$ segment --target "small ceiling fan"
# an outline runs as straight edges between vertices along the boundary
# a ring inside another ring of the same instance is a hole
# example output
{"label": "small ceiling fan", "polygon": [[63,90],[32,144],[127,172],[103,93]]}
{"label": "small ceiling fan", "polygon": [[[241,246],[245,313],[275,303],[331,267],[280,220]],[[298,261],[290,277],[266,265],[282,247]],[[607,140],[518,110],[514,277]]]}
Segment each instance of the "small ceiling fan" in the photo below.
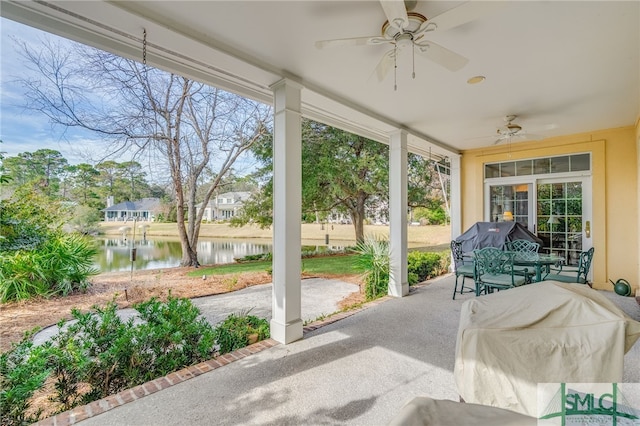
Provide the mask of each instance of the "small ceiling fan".
{"label": "small ceiling fan", "polygon": [[[400,51],[412,48],[413,53],[417,52],[425,57],[451,71],[457,71],[466,65],[468,59],[440,45],[425,39],[426,34],[436,30],[441,31],[455,27],[478,18],[498,7],[502,7],[502,2],[480,2],[470,1],[458,6],[430,19],[419,13],[412,11],[418,1],[388,0],[379,0],[387,19],[382,26],[381,35],[317,41],[315,45],[319,50],[328,47],[390,44],[393,48],[385,53],[376,68],[376,74],[380,82],[384,79],[393,65],[395,69],[397,57]],[[415,68],[411,77],[415,78]]]}
{"label": "small ceiling fan", "polygon": [[518,117],[515,115],[508,115],[504,117],[505,125],[498,127],[497,132],[498,137],[493,144],[497,144],[505,140],[510,142],[514,140],[533,140],[542,139],[542,136],[529,134],[523,130],[521,126],[513,122]]}

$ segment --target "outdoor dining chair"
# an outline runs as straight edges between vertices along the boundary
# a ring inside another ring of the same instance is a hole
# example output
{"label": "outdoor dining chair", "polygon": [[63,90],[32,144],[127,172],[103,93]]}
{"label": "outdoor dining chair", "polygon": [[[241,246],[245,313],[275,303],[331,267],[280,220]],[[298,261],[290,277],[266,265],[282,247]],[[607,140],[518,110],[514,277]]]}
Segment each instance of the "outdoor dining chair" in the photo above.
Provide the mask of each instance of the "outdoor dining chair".
{"label": "outdoor dining chair", "polygon": [[569,283],[589,284],[587,276],[589,272],[593,257],[594,251],[593,247],[588,250],[581,252],[577,267],[567,266],[560,264],[555,267],[551,267],[551,272],[547,277],[547,279]]}
{"label": "outdoor dining chair", "polygon": [[[523,239],[516,239],[518,240],[509,241],[505,243],[506,250],[517,253],[538,253],[541,245],[536,242],[531,241]],[[532,283],[535,272],[530,268],[514,265],[514,273],[525,277],[527,283]]]}
{"label": "outdoor dining chair", "polygon": [[526,281],[526,277],[515,274],[513,267],[514,252],[506,251],[493,247],[487,247],[480,249],[474,250],[475,268],[476,296],[478,296],[482,293],[489,294],[496,290],[503,290],[523,285]]}
{"label": "outdoor dining chair", "polygon": [[515,240],[506,242],[507,251],[520,252],[525,252],[536,253],[539,251],[540,245],[535,242],[523,239],[519,239]]}
{"label": "outdoor dining chair", "polygon": [[454,272],[456,277],[453,295],[453,300],[455,300],[455,296],[458,291],[458,278],[462,277],[461,287],[459,291],[462,294],[471,292],[476,290],[473,288],[465,287],[465,279],[468,278],[474,279],[474,263],[472,259],[465,260],[463,251],[462,250],[462,242],[452,240],[450,245],[453,262]]}

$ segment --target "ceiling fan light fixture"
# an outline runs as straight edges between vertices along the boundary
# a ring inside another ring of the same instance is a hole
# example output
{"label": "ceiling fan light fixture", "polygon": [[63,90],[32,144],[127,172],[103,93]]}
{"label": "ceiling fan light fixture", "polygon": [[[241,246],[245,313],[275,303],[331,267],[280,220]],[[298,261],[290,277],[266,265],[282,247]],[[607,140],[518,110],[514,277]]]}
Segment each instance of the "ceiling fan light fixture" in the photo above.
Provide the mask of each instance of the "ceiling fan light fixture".
{"label": "ceiling fan light fixture", "polygon": [[515,115],[508,115],[504,117],[504,121],[506,122],[505,126],[501,127],[497,129],[497,134],[503,137],[509,137],[513,136],[517,134],[522,130],[521,126],[512,122],[518,117]]}
{"label": "ceiling fan light fixture", "polygon": [[510,123],[503,127],[504,128],[499,128],[497,131],[498,134],[502,136],[512,136],[516,134],[522,130],[522,127],[518,125],[513,123]]}
{"label": "ceiling fan light fixture", "polygon": [[411,34],[409,33],[405,33],[400,35],[396,38],[396,44],[398,48],[409,48],[413,46],[413,38]]}

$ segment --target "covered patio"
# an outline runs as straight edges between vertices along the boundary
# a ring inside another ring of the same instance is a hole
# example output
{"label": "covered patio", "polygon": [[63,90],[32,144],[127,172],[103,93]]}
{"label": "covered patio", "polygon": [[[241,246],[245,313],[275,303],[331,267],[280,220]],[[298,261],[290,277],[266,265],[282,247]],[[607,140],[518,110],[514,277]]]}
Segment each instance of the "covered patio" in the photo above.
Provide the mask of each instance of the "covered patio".
{"label": "covered patio", "polygon": [[[596,246],[592,278],[595,288],[610,289],[609,279],[626,278],[636,291],[640,282],[640,217],[639,212],[640,116],[640,4],[636,2],[443,2],[394,0],[341,2],[321,1],[106,2],[4,1],[0,13],[4,17],[129,58],[206,83],[274,106],[274,304],[271,334],[276,341],[288,344],[304,337],[300,318],[301,120],[303,116],[390,145],[390,195],[391,297],[407,296],[407,154],[411,152],[448,163],[451,175],[450,204],[452,239],[473,224],[524,200],[528,202],[515,216],[533,232],[544,231],[552,216],[561,215],[565,229],[558,250],[571,251],[565,246],[579,238],[578,250]],[[566,207],[577,200],[581,201],[578,215]],[[577,198],[567,195],[577,184],[581,192]],[[558,185],[560,208],[552,203]],[[551,194],[546,208],[542,208],[545,194]]]}
{"label": "covered patio", "polygon": [[[554,226],[553,215],[576,222],[564,232],[581,240],[581,248],[596,247],[592,279],[595,289],[612,290],[608,279],[626,278],[637,291],[640,281],[640,2],[596,2],[280,1],[226,1],[196,2],[140,1],[2,1],[1,16],[122,56],[152,65],[274,106],[274,195],[273,316],[270,327],[274,346],[146,396],[110,397],[101,407],[121,406],[85,420],[83,424],[387,424],[413,396],[458,400],[453,375],[456,335],[461,304],[470,294],[451,299],[453,276],[442,278],[410,291],[407,281],[407,155],[411,152],[448,163],[451,175],[451,226],[453,239],[473,224],[505,212],[525,195],[529,203],[518,212],[532,232],[544,231],[539,224]],[[306,333],[301,319],[300,256],[301,192],[301,119],[305,117],[390,145],[390,197],[391,297],[341,320]],[[640,382],[640,346],[636,344],[625,357],[624,382]],[[640,320],[636,301],[608,292],[607,296],[624,305],[627,312]],[[563,212],[554,208],[556,185],[561,185]],[[580,215],[570,215],[566,206],[579,199],[581,203]],[[581,196],[568,197],[568,185],[578,182]],[[65,415],[72,421],[84,408]],[[548,194],[548,210],[539,209]]]}
{"label": "covered patio", "polygon": [[[256,353],[237,353],[241,358],[195,377],[184,374],[184,382],[174,377],[176,383],[158,391],[154,382],[92,404],[88,410],[84,407],[59,415],[56,424],[86,418],[89,411],[94,416],[82,421],[81,425],[224,424],[262,424],[385,425],[391,421],[405,403],[417,396],[458,401],[459,396],[453,377],[456,337],[462,303],[476,296],[466,294],[451,301],[454,276],[447,275],[412,288],[408,296],[401,299],[389,298],[367,305],[361,310],[336,321],[331,318],[311,324],[305,331],[304,339],[287,345],[276,345]],[[640,383],[640,345],[636,344],[625,356],[623,383]],[[636,320],[640,320],[640,311],[634,299],[617,296],[611,292],[602,292]],[[54,424],[52,418],[42,424]],[[145,396],[145,389],[155,392]]]}

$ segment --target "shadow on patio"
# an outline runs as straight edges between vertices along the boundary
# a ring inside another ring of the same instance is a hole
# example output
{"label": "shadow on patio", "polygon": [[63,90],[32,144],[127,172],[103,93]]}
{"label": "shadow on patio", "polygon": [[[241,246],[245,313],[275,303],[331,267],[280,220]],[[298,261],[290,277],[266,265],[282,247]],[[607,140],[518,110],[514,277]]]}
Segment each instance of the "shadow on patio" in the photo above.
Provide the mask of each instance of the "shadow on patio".
{"label": "shadow on patio", "polygon": [[[454,277],[448,275],[413,288],[409,296],[401,299],[387,299],[355,314],[307,333],[303,340],[287,345],[278,345],[131,402],[84,421],[83,425],[119,424],[123,425],[194,424],[310,424],[319,425],[344,424],[383,425],[388,423],[410,399],[416,396],[428,396],[432,398],[458,400],[453,374],[456,337],[461,304],[474,295],[466,294],[451,301]],[[640,365],[640,345],[636,345],[625,357],[625,382],[640,382],[640,371],[629,366]],[[615,301],[636,320],[640,319],[640,310],[633,299],[606,292],[608,297]]]}

